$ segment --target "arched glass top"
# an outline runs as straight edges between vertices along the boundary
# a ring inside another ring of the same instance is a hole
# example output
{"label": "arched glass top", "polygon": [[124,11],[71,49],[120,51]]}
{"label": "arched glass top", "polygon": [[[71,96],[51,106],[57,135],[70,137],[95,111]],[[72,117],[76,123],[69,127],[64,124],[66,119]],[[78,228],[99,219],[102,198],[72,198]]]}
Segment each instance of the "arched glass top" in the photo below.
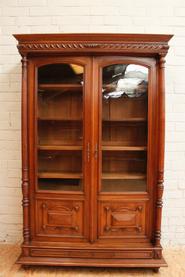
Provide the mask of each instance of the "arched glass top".
{"label": "arched glass top", "polygon": [[83,80],[83,75],[84,69],[82,66],[75,64],[62,63],[58,64],[49,64],[39,67],[38,72],[38,79],[39,83],[55,83],[74,84],[82,84]]}
{"label": "arched glass top", "polygon": [[116,65],[111,65],[104,67],[103,72],[103,95],[104,99],[114,98],[127,97],[139,97],[146,96],[146,95],[148,88],[148,68],[140,65],[132,64],[114,64]]}

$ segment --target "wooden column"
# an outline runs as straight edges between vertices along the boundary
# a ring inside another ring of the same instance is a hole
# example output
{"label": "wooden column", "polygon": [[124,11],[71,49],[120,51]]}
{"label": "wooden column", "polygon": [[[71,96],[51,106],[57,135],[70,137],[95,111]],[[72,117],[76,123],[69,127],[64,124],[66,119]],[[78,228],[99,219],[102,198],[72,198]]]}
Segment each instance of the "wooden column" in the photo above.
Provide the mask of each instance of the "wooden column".
{"label": "wooden column", "polygon": [[[28,165],[28,118],[27,111],[28,113],[27,92],[27,65],[28,61],[26,56],[23,56],[21,62],[22,60],[22,188],[23,198],[22,202],[23,210],[23,245],[28,245],[29,243],[30,238],[29,219],[29,186]],[[28,256],[29,254],[27,249],[23,247],[23,252],[24,256]]]}
{"label": "wooden column", "polygon": [[[159,158],[158,165],[158,177],[156,193],[156,216],[155,237],[155,245],[156,247],[160,247],[161,232],[161,227],[162,207],[163,203],[162,201],[164,177],[164,159],[165,127],[165,71],[164,73],[165,65],[165,60],[164,56],[160,56],[159,63],[159,116],[159,139],[158,160]],[[161,258],[161,255],[159,251],[155,258]]]}

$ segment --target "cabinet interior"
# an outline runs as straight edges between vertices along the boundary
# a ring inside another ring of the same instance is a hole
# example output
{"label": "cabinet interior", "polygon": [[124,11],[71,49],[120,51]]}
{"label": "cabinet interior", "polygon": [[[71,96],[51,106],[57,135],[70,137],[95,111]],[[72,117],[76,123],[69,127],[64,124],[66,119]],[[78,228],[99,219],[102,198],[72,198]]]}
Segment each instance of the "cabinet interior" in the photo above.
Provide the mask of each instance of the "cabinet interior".
{"label": "cabinet interior", "polygon": [[[102,135],[101,148],[102,154],[101,192],[116,191],[146,191],[147,152],[147,69],[141,66],[124,64],[117,64],[109,66],[103,68],[102,83]],[[82,189],[83,167],[83,88],[84,84],[83,77],[83,67],[73,64],[50,64],[39,68],[38,73],[38,188],[42,190],[63,190],[72,190]]]}

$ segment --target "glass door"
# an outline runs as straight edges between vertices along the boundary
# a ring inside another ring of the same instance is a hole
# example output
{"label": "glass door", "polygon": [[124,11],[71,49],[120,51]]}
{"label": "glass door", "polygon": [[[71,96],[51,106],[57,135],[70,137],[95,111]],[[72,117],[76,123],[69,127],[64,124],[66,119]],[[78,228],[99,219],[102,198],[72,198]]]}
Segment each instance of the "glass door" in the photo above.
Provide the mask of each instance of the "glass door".
{"label": "glass door", "polygon": [[[156,151],[154,134],[157,127],[154,123],[154,119],[156,115],[156,95],[153,86],[156,75],[155,60],[151,59],[132,57],[105,56],[94,58],[95,73],[99,80],[98,84],[95,88],[96,100],[99,104],[97,134],[96,139],[98,147],[97,152],[99,153],[95,157],[97,161],[96,173],[98,187],[96,192],[97,200],[97,237],[102,243],[111,239],[113,243],[130,242],[138,242],[141,238],[145,241],[149,241],[151,236],[152,214],[153,200],[152,196],[155,177],[152,173],[153,166],[156,162],[154,152]],[[94,153],[96,154],[96,147],[94,147]]]}
{"label": "glass door", "polygon": [[79,192],[84,190],[83,160],[84,130],[84,67],[73,63],[59,63],[55,64],[49,64],[38,67],[38,90],[37,113],[37,127],[38,139],[37,143],[38,147],[38,190],[61,191]]}
{"label": "glass door", "polygon": [[89,190],[91,161],[90,156],[91,119],[89,115],[90,105],[90,78],[91,68],[90,58],[86,57],[63,57],[36,57],[30,63],[29,73],[36,78],[31,78],[29,90],[29,102],[30,120],[29,135],[31,139],[29,157],[34,156],[30,161],[30,172],[33,172],[30,186],[34,188],[32,192],[34,196],[31,202],[32,207],[31,211],[31,215],[35,220],[33,227],[33,236],[37,240],[48,241],[48,236],[50,241],[56,242],[57,241],[67,243],[71,241],[80,242],[88,241],[89,237]]}
{"label": "glass door", "polygon": [[147,121],[148,91],[148,69],[147,67],[132,63],[121,63],[117,64],[113,64],[103,67],[102,72],[102,97],[102,106],[101,135],[102,139],[101,148],[101,172],[100,176],[101,180],[100,185],[100,192],[109,192],[113,193],[126,192],[143,192],[147,190]]}

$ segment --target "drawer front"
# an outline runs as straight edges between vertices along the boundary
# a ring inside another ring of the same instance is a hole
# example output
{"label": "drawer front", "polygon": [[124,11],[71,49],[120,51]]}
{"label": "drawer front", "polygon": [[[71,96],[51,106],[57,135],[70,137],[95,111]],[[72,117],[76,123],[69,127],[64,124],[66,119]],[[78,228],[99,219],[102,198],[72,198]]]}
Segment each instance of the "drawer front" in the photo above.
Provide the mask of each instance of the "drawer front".
{"label": "drawer front", "polygon": [[122,258],[126,259],[131,258],[137,259],[135,258],[142,259],[147,258],[149,259],[153,257],[153,253],[152,250],[147,250],[139,251],[133,250],[135,251],[128,250],[124,250],[122,251],[118,250],[112,251],[106,250],[108,251],[89,249],[84,249],[86,250],[81,249],[75,250],[55,249],[51,249],[47,248],[49,249],[31,249],[31,256],[35,257],[39,256],[40,257],[49,257],[70,258],[94,258],[98,259],[107,258]]}
{"label": "drawer front", "polygon": [[146,212],[146,202],[140,202],[142,201],[134,202],[130,202],[122,201],[118,202],[108,201],[104,202],[100,202],[99,212],[99,220],[100,224],[99,229],[99,237],[116,237],[114,238],[123,237],[133,237],[144,236],[146,228],[145,224]]}
{"label": "drawer front", "polygon": [[84,211],[83,206],[83,201],[57,200],[51,200],[45,199],[47,200],[37,200],[36,205],[37,218],[36,223],[36,231],[37,235],[45,236],[46,235],[52,236],[75,237],[83,236],[83,220],[84,216],[83,215]]}

